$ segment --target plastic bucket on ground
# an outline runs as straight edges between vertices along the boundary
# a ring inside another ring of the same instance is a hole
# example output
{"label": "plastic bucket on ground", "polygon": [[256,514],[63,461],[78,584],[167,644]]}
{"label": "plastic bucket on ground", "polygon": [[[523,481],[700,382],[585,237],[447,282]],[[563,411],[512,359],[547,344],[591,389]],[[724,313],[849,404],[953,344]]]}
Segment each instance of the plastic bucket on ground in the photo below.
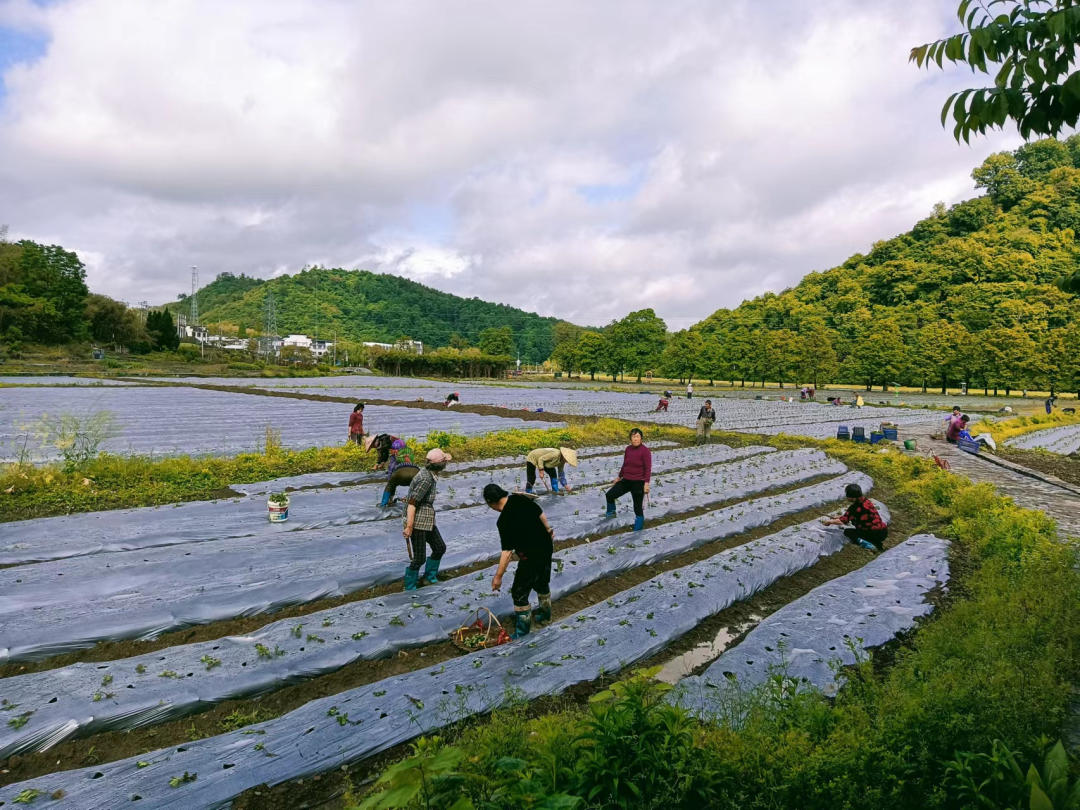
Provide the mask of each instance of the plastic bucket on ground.
{"label": "plastic bucket on ground", "polygon": [[[267,503],[268,509],[268,517],[270,522],[284,522],[288,520],[289,514],[289,500],[286,495],[283,502],[268,499]],[[271,498],[274,498],[272,493]]]}
{"label": "plastic bucket on ground", "polygon": [[912,439],[908,439],[904,441],[904,446],[906,450],[912,451],[916,450],[916,440]]}

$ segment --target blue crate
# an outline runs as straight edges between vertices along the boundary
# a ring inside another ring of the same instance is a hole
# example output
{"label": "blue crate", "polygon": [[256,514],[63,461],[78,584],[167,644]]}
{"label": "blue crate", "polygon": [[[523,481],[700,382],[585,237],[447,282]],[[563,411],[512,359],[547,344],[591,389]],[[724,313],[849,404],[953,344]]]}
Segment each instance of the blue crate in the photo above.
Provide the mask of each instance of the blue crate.
{"label": "blue crate", "polygon": [[958,439],[958,448],[962,451],[977,455],[980,452],[981,444],[978,442],[966,439]]}
{"label": "blue crate", "polygon": [[898,429],[894,428],[886,428],[883,430],[884,438],[887,440],[894,441],[898,441]]}

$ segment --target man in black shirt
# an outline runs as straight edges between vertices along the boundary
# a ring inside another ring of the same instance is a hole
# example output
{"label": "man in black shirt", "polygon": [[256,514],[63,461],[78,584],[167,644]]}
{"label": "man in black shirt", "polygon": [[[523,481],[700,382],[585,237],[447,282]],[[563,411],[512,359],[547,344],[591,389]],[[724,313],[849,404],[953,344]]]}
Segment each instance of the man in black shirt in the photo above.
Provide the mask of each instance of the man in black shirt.
{"label": "man in black shirt", "polygon": [[517,554],[519,560],[511,590],[511,594],[515,608],[515,638],[521,638],[530,632],[533,617],[530,613],[530,592],[535,591],[540,602],[534,617],[540,625],[551,619],[550,579],[553,549],[553,531],[540,507],[527,495],[508,493],[496,484],[488,484],[482,493],[488,506],[501,514],[497,521],[502,550],[497,571],[492,580],[492,590],[501,590],[502,579],[513,554]]}
{"label": "man in black shirt", "polygon": [[715,411],[712,406],[711,400],[706,400],[699,412],[697,422],[697,444],[702,444],[709,443],[711,427],[715,421],[716,417]]}

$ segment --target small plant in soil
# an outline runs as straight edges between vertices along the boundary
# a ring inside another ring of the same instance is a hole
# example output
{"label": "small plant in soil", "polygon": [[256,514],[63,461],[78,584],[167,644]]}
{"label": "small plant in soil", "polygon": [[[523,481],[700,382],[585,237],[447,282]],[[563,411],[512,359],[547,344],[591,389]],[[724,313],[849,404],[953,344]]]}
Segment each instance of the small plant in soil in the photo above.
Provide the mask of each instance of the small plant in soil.
{"label": "small plant in soil", "polygon": [[195,781],[197,778],[197,773],[188,773],[186,770],[182,776],[175,776],[170,779],[169,782],[170,787],[176,788],[183,784]]}
{"label": "small plant in soil", "polygon": [[276,492],[270,494],[268,501],[274,504],[283,506],[289,502],[288,496],[284,493]]}
{"label": "small plant in soil", "polygon": [[26,725],[33,712],[31,711],[10,719],[6,722],[8,726],[14,729],[19,729]]}
{"label": "small plant in soil", "polygon": [[207,671],[209,671],[221,665],[222,661],[207,654],[200,657],[200,662],[204,664]]}
{"label": "small plant in soil", "polygon": [[140,664],[136,666],[136,673],[140,675],[145,674],[146,670],[146,666],[144,664]]}

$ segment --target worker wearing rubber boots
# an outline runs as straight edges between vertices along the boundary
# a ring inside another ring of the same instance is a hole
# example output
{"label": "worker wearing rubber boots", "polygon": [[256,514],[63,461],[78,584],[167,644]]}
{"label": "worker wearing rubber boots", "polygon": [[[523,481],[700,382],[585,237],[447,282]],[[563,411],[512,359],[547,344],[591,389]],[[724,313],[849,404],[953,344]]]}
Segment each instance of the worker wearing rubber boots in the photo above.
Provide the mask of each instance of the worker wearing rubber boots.
{"label": "worker wearing rubber boots", "polygon": [[563,447],[559,448],[538,448],[532,451],[527,455],[526,476],[526,493],[533,494],[538,469],[542,481],[547,474],[552,491],[558,493],[561,485],[567,493],[571,490],[566,480],[565,469],[566,464],[576,467],[578,463],[577,452],[570,448]]}
{"label": "worker wearing rubber boots", "polygon": [[605,494],[607,505],[606,517],[610,518],[616,515],[616,500],[628,492],[632,495],[635,516],[634,531],[642,530],[644,523],[643,503],[645,495],[649,493],[651,477],[651,451],[643,443],[643,435],[640,429],[634,428],[630,433],[631,444],[625,449],[623,465],[613,485]]}
{"label": "worker wearing rubber boots", "polygon": [[[423,580],[429,584],[435,584],[439,581],[437,576],[446,547],[437,526],[434,505],[437,489],[437,474],[443,471],[452,457],[437,447],[427,453],[427,465],[412,479],[405,511],[403,533],[410,562],[405,571],[404,590],[412,591],[417,589],[421,565],[424,569]],[[431,546],[431,557],[427,557],[427,546]]]}
{"label": "worker wearing rubber boots", "polygon": [[[524,494],[510,494],[496,484],[488,484],[483,491],[484,500],[490,508],[500,513],[497,523],[502,550],[497,570],[492,580],[492,591],[501,590],[503,576],[514,554],[519,558],[511,590],[515,611],[515,638],[521,638],[529,634],[534,618],[539,625],[550,621],[552,613],[550,587],[554,531],[539,505]],[[540,605],[534,613],[530,613],[530,595],[535,590]]]}

